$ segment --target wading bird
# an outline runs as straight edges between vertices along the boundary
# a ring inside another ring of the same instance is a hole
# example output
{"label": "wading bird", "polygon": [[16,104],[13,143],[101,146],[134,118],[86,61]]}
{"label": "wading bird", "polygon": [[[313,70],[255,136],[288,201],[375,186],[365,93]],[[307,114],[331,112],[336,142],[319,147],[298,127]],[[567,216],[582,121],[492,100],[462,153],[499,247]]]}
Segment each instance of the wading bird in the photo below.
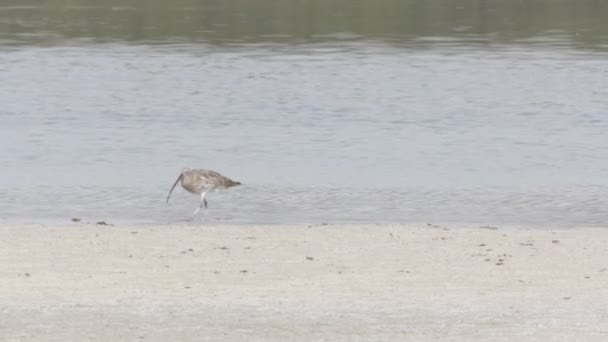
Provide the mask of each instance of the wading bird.
{"label": "wading bird", "polygon": [[240,182],[234,181],[224,176],[217,172],[209,170],[183,168],[179,176],[171,188],[167,197],[166,202],[168,203],[172,192],[180,180],[183,188],[187,191],[194,194],[200,194],[201,198],[198,208],[195,210],[190,218],[191,221],[201,209],[204,205],[207,209],[207,201],[205,197],[207,192],[218,189],[227,189],[241,184]]}

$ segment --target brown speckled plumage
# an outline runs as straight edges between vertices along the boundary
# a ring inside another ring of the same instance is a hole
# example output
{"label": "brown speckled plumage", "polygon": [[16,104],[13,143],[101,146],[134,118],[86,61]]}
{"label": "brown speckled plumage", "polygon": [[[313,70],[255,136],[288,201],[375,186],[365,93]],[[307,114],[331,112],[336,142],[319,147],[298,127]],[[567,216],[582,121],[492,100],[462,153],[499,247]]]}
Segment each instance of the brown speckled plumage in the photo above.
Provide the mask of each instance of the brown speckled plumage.
{"label": "brown speckled plumage", "polygon": [[199,206],[192,215],[191,220],[199,211],[203,205],[207,208],[207,201],[205,198],[206,192],[217,189],[227,189],[241,184],[241,183],[224,176],[217,172],[211,170],[197,169],[192,169],[184,168],[170,190],[166,200],[168,202],[172,192],[176,186],[180,181],[183,188],[187,191],[194,194],[201,194],[201,201]]}

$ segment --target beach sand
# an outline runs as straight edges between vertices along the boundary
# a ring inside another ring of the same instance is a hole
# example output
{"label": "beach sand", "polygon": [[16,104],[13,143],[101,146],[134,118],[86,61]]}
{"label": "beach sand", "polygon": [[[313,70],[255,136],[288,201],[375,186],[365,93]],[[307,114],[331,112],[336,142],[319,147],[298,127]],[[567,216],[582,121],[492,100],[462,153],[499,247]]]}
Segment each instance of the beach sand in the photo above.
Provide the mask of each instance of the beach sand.
{"label": "beach sand", "polygon": [[579,228],[558,230],[468,226],[460,227],[426,225],[284,225],[264,226],[182,225],[153,226],[139,225],[98,225],[82,223],[51,226],[35,225],[0,225],[0,341],[448,341],[608,341],[608,229]]}

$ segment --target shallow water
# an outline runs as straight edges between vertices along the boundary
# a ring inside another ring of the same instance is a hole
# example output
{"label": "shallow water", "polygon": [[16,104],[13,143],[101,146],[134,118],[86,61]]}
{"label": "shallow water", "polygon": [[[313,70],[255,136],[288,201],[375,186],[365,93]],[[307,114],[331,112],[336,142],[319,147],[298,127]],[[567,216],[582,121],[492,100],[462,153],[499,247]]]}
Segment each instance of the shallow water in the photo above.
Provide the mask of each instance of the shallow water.
{"label": "shallow water", "polygon": [[[265,25],[254,21],[275,2],[259,0],[251,7],[224,8],[219,2],[203,1],[206,6],[142,9],[140,2],[130,1],[96,7],[83,1],[81,6],[20,6],[0,0],[0,27],[5,26],[0,53],[0,221],[35,222],[72,219],[164,223],[185,219],[198,204],[198,198],[178,189],[168,205],[163,200],[182,166],[214,169],[245,184],[209,197],[210,208],[202,221],[251,223],[348,222],[453,222],[540,225],[605,225],[608,215],[608,82],[605,25],[600,23],[605,6],[589,9],[592,2],[579,2],[580,17],[564,23],[568,1],[557,1],[543,24],[489,24],[482,31],[479,20],[516,18],[521,8],[499,6],[472,18],[451,7],[423,8],[383,0],[360,14],[353,5],[336,1],[332,8],[301,14],[310,20],[307,30],[298,31],[299,20]],[[412,26],[399,25],[404,17],[388,15],[399,8],[414,22],[424,11],[429,17]],[[346,19],[329,20],[330,14],[342,10]],[[277,9],[268,20],[279,20],[287,15]],[[543,7],[528,15],[543,17]],[[161,20],[134,20],[165,15]],[[197,13],[200,22],[186,20]]]}

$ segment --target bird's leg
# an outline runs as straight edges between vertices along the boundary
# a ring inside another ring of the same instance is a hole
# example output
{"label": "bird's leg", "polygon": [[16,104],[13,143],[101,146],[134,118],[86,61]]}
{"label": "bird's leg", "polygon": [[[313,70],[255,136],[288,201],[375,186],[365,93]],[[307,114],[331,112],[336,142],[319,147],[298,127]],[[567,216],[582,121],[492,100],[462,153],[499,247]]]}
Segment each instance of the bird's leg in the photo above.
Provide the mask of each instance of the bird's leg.
{"label": "bird's leg", "polygon": [[201,209],[204,204],[205,209],[207,209],[208,205],[206,198],[205,199],[206,193],[208,191],[203,191],[201,194],[201,203],[200,208],[201,206]]}
{"label": "bird's leg", "polygon": [[205,198],[206,192],[207,191],[205,191],[201,193],[201,200],[199,206],[193,213],[190,219],[191,220],[196,216],[203,206],[204,205],[206,209],[207,207],[207,202]]}

